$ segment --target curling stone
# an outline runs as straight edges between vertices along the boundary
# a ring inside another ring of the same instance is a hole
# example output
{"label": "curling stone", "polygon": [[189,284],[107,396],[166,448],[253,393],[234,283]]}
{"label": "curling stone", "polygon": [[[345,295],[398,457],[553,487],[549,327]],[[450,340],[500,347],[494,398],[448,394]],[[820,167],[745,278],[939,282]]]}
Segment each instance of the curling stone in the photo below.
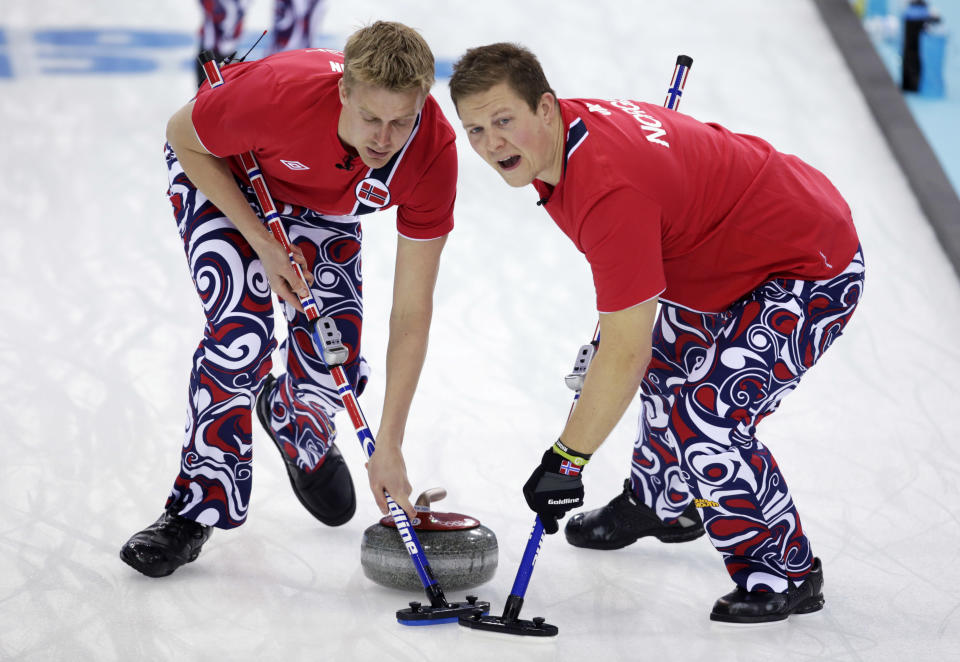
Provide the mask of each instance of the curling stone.
{"label": "curling stone", "polygon": [[[431,511],[430,504],[445,497],[447,492],[442,488],[431,488],[420,495],[414,505],[418,515],[412,524],[435,578],[445,591],[449,591],[473,587],[489,581],[495,573],[498,562],[498,545],[495,533],[474,518],[457,513]],[[423,589],[423,585],[391,516],[386,516],[365,530],[361,541],[361,566],[366,577],[383,586],[407,590]]]}

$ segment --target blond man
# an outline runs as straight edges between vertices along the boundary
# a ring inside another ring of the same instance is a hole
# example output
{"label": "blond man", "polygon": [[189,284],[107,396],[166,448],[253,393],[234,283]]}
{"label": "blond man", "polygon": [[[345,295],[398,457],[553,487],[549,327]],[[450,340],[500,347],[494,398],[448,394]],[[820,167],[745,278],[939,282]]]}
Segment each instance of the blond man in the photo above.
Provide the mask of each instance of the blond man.
{"label": "blond man", "polygon": [[[369,487],[385,513],[384,489],[412,516],[409,485],[401,449],[406,421],[424,360],[440,256],[453,221],[457,164],[454,132],[429,92],[434,79],[434,57],[419,33],[399,23],[377,22],[352,34],[342,52],[320,48],[291,51],[223,68],[224,85],[202,85],[196,97],[173,115],[167,127],[168,192],[189,266],[207,320],[192,363],[186,427],[179,472],[159,520],[132,537],[121,549],[121,559],[147,576],[164,576],[197,557],[213,528],[234,529],[247,519],[251,482],[251,416],[253,409],[284,459],[294,494],[310,514],[329,526],[342,525],[354,515],[356,500],[351,475],[334,443],[333,415],[342,407],[334,384],[324,365],[297,297],[307,294],[284,250],[266,228],[237,155],[254,151],[322,316],[334,317],[350,354],[343,368],[359,393],[369,373],[361,354],[362,303],[360,219],[369,213],[396,206],[397,243],[394,290],[386,364],[386,390],[376,449],[368,464]],[[280,348],[286,364],[280,375],[271,375],[271,354],[276,347],[271,289],[284,301],[288,337]],[[367,231],[388,231],[375,220]]]}

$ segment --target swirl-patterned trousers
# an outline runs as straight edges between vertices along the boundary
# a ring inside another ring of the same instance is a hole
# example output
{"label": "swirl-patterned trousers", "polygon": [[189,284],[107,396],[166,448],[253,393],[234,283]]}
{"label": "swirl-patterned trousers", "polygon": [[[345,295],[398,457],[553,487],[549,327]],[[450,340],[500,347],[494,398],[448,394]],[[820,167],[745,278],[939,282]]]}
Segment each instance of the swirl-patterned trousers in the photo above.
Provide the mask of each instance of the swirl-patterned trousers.
{"label": "swirl-patterned trousers", "polygon": [[803,376],[841,334],[861,298],[864,275],[863,252],[859,250],[847,268],[837,277],[821,281],[772,279],[720,314],[702,314],[664,303],[654,325],[652,358],[641,387],[642,410],[631,462],[631,486],[635,495],[667,522],[674,520],[694,498],[703,516],[706,532],[736,584],[748,590],[785,592],[789,580],[799,584],[810,570],[813,556],[788,487],[771,452],[755,436],[757,424],[777,408],[782,398],[796,387]]}
{"label": "swirl-patterned trousers", "polygon": [[[188,180],[171,148],[165,147],[170,199],[193,280],[206,318],[201,340],[192,360],[180,470],[166,504],[177,509],[182,516],[224,529],[239,526],[247,518],[252,480],[252,406],[272,367],[271,353],[278,347],[274,334],[274,312],[270,286],[259,258],[232,223]],[[322,313],[335,319],[349,353],[344,367],[349,381],[361,392],[369,371],[360,354],[362,317],[361,232],[357,217],[326,217],[312,210],[277,202],[282,221],[291,241],[302,250],[316,282],[310,287]],[[284,451],[305,472],[319,469],[336,434],[331,417],[342,407],[333,378],[325,367],[304,314],[283,303],[288,335],[279,348],[286,369],[270,396],[271,426]],[[253,190],[240,184],[249,202],[259,216]]]}
{"label": "swirl-patterned trousers", "polygon": [[[323,0],[274,0],[274,13],[269,48],[270,53],[311,47],[312,23],[317,25],[321,21],[325,3]],[[249,0],[200,0],[203,17],[200,33],[201,49],[213,50],[221,56],[225,56],[236,50],[243,28],[244,20]]]}

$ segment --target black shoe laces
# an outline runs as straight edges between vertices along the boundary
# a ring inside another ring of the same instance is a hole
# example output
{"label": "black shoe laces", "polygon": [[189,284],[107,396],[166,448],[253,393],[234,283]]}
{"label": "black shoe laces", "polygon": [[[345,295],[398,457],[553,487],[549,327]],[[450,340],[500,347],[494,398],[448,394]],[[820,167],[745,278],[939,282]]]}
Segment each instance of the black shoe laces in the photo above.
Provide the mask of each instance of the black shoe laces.
{"label": "black shoe laces", "polygon": [[195,532],[196,528],[202,527],[197,522],[178,515],[168,510],[166,517],[157,528],[166,535],[174,539],[180,539],[185,536],[192,536]]}

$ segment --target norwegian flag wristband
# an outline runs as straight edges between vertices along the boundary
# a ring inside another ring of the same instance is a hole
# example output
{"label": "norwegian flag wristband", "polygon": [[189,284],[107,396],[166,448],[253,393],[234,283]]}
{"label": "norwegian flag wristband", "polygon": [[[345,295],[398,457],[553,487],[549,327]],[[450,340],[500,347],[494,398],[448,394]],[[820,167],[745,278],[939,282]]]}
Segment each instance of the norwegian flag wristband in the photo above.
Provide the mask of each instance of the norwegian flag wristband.
{"label": "norwegian flag wristband", "polygon": [[582,454],[567,447],[559,438],[552,448],[553,453],[560,456],[556,472],[565,475],[577,478],[592,456],[592,454]]}

